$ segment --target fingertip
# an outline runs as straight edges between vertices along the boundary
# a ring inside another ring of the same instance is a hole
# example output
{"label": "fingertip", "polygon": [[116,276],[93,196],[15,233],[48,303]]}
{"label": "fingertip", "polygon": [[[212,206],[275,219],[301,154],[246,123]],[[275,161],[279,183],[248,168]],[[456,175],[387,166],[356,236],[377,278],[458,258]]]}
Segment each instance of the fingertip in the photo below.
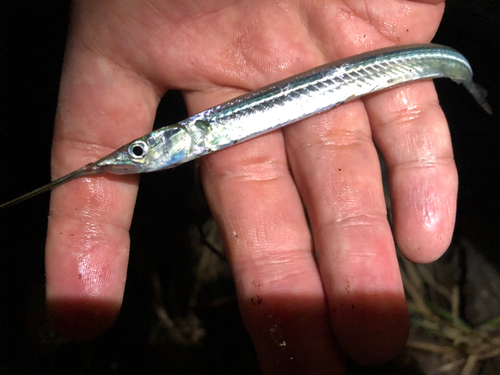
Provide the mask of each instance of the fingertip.
{"label": "fingertip", "polygon": [[345,300],[333,309],[334,329],[337,333],[337,339],[345,354],[357,362],[364,365],[373,365],[388,362],[404,349],[409,335],[410,324],[405,299],[398,295],[386,294],[377,294],[354,297]]}
{"label": "fingertip", "polygon": [[59,298],[47,301],[49,321],[53,328],[61,335],[71,340],[80,341],[88,341],[102,334],[112,326],[118,316],[120,309],[120,303],[92,298],[76,299],[69,299]]}
{"label": "fingertip", "polygon": [[426,263],[434,261],[440,257],[450,245],[453,234],[455,222],[458,179],[455,168],[438,168],[434,171],[427,169],[425,175],[399,176],[401,180],[397,188],[390,190],[394,192],[394,209],[393,213],[396,242],[403,253],[410,261],[418,263]]}
{"label": "fingertip", "polygon": [[437,233],[433,231],[430,233],[421,233],[412,238],[408,237],[403,234],[396,234],[396,241],[405,257],[411,262],[424,264],[433,262],[440,258],[450,245],[453,232],[452,230],[445,233]]}

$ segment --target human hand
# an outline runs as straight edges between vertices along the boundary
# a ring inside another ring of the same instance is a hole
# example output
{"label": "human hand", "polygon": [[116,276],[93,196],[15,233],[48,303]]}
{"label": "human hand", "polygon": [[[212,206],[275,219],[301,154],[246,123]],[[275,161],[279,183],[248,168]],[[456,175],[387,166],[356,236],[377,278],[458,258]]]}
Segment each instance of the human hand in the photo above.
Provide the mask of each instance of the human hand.
{"label": "human hand", "polygon": [[[386,159],[391,176],[392,202],[396,240],[407,257],[418,262],[430,261],[440,256],[450,242],[454,221],[457,181],[448,129],[431,82],[422,82],[379,93],[258,138],[204,157],[200,162],[204,188],[224,241],[235,279],[241,313],[254,342],[263,370],[268,373],[342,373],[343,352],[361,362],[378,362],[391,358],[405,343],[408,327],[407,311],[391,231],[387,221],[378,159],[372,138]],[[435,33],[444,8],[443,1],[247,1],[169,1],[151,0],[93,2],[76,0],[61,85],[53,152],[53,173],[56,178],[98,158],[150,131],[160,97],[169,89],[181,89],[191,114],[262,86],[329,61],[392,44],[428,42]],[[52,194],[46,257],[48,304],[57,326],[68,334],[91,337],[105,330],[113,321],[120,308],[126,276],[129,242],[128,232],[137,191],[138,176],[106,176],[80,179],[58,188]],[[304,211],[305,204],[314,236],[314,246]]]}

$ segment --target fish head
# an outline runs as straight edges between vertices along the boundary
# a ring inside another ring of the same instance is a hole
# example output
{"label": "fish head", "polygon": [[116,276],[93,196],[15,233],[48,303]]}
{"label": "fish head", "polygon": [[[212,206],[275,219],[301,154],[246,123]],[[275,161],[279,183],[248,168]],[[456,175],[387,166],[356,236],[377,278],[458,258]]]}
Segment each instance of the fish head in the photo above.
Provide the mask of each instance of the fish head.
{"label": "fish head", "polygon": [[157,171],[173,167],[184,162],[190,151],[192,142],[191,138],[186,130],[183,126],[176,125],[173,125],[157,130],[133,141],[128,144],[123,146],[112,153],[88,166],[99,173],[126,174],[130,174],[143,173]]}

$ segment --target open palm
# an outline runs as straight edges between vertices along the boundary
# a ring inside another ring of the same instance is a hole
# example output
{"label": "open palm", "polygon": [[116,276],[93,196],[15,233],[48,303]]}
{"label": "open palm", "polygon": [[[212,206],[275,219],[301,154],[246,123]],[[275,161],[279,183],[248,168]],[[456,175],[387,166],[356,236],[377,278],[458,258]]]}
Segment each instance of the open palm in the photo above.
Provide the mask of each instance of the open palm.
{"label": "open palm", "polygon": [[[437,259],[449,244],[454,224],[457,181],[448,129],[431,82],[423,82],[376,94],[201,159],[204,188],[224,241],[235,279],[241,312],[266,373],[342,373],[343,352],[364,363],[387,360],[405,344],[408,327],[407,311],[391,232],[387,219],[376,145],[387,161],[391,178],[392,207],[397,242],[408,258],[421,262]],[[249,1],[138,0],[126,1],[75,1],[60,93],[53,151],[53,172],[55,178],[99,158],[151,130],[158,101],[168,89],[181,89],[191,114],[283,78],[330,61],[388,45],[427,42],[433,37],[444,10],[444,1],[375,0]],[[56,189],[52,195],[47,244],[47,297],[56,325],[68,334],[91,337],[111,325],[119,310],[124,291],[129,245],[129,229],[137,191],[138,176],[106,176],[80,179]],[[313,237],[303,207],[306,207]]]}

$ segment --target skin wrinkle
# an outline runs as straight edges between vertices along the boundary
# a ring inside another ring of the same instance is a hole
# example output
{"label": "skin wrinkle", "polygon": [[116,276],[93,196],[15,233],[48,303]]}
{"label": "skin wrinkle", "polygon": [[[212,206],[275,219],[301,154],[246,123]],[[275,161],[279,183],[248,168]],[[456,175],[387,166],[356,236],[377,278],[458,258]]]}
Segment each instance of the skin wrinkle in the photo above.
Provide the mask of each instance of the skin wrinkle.
{"label": "skin wrinkle", "polygon": [[[394,120],[396,126],[404,121],[409,121],[414,119],[417,117],[412,117],[418,115],[422,112],[422,108],[419,108],[419,103],[418,96],[410,86],[409,88],[397,90],[394,96],[394,101],[404,104],[395,110],[394,114],[395,118]],[[397,118],[402,115],[402,120]]]}
{"label": "skin wrinkle", "polygon": [[297,147],[292,149],[291,152],[300,153],[309,150],[316,150],[320,148],[324,150],[324,152],[330,152],[334,155],[343,145],[347,148],[355,147],[358,148],[363,148],[368,144],[372,144],[372,140],[366,133],[349,130],[340,129],[336,129],[331,134],[320,134],[318,138],[316,138],[312,141],[302,143]]}
{"label": "skin wrinkle", "polygon": [[[369,179],[361,174],[351,175],[357,171],[353,170],[350,173],[344,169],[339,172],[337,168],[333,167],[327,175],[324,171],[314,179],[319,179],[324,192],[321,196],[317,195],[315,197],[317,202],[327,202],[331,208],[333,213],[328,212],[329,217],[333,216],[337,217],[336,221],[340,220],[345,213],[351,212],[353,216],[363,212],[375,202],[380,201],[382,192],[378,190],[367,189],[363,190],[360,185],[360,181],[363,181],[363,185],[367,187],[372,185],[372,179],[374,176]],[[379,207],[385,215],[385,206]],[[305,180],[305,176],[300,175],[301,180]],[[365,192],[359,195],[360,190]],[[317,206],[320,211],[322,206]],[[320,214],[315,211],[315,216]],[[336,158],[335,153],[332,158]],[[334,201],[331,197],[336,197]],[[299,168],[298,164],[295,168]]]}
{"label": "skin wrinkle", "polygon": [[[387,120],[380,124],[381,129],[380,134],[376,133],[376,141],[379,145],[382,139],[386,138],[388,143],[397,145],[386,150],[384,156],[390,168],[392,163],[405,163],[407,158],[410,161],[428,158],[434,153],[433,159],[443,158],[449,158],[451,145],[449,137],[449,132],[440,133],[436,133],[436,129],[427,125],[429,113],[440,111],[437,101],[432,100],[430,104],[422,105],[421,102],[428,103],[427,96],[424,101],[421,94],[414,97],[414,103],[412,107],[417,106],[419,115],[411,121],[404,121],[409,116],[402,111],[393,111],[390,106],[385,108],[390,114]],[[408,147],[416,147],[421,151],[413,153],[407,153]],[[423,146],[419,146],[420,140],[424,136],[424,142]],[[446,155],[439,155],[440,150],[446,150]],[[405,143],[395,142],[399,139],[406,139]],[[409,87],[406,91],[412,93],[415,89]],[[440,146],[437,150],[435,146]]]}
{"label": "skin wrinkle", "polygon": [[[350,259],[342,268],[353,263],[353,259],[358,259],[360,263],[366,261],[365,256],[371,259],[375,256],[379,256],[382,252],[372,243],[366,243],[362,241],[363,246],[361,246],[356,236],[363,234],[378,235],[380,225],[374,224],[372,221],[365,229],[359,225],[340,226],[332,227],[336,229],[329,229],[330,233],[326,233],[325,237],[333,237],[332,234],[336,234],[344,232],[345,236],[337,239],[336,254],[326,254],[323,252],[318,252],[318,259],[320,263],[327,259],[327,263],[330,263],[332,267],[342,266],[343,261],[344,263],[348,257]],[[325,245],[318,243],[317,245],[319,249]],[[328,231],[328,229],[323,229],[323,231]],[[356,250],[358,248],[361,250]]]}
{"label": "skin wrinkle", "polygon": [[[369,294],[383,294],[384,291],[397,291],[401,286],[401,282],[397,273],[370,272],[371,269],[382,266],[379,261],[381,253],[375,246],[371,247],[367,246],[363,251],[356,252],[350,243],[346,242],[343,246],[338,249],[338,256],[334,257],[324,254],[318,257],[320,266],[325,262],[331,262],[333,267],[338,271],[335,279],[324,274],[323,279],[326,288],[331,288],[334,292],[337,298],[329,298],[337,304],[339,299],[349,299],[355,297],[356,293],[365,297]],[[351,274],[355,274],[359,275],[363,273],[367,274],[362,277],[352,277]],[[387,282],[389,277],[393,282]],[[344,285],[348,282],[348,288]]]}
{"label": "skin wrinkle", "polygon": [[[276,251],[284,251],[284,246],[288,246],[290,238],[297,236],[291,229],[286,227],[281,224],[283,220],[277,220],[281,225],[269,225],[267,216],[262,217],[257,219],[255,227],[252,231],[247,230],[242,232],[242,239],[247,247],[252,248],[256,255],[261,253],[267,256],[273,253],[272,249],[276,249]],[[254,209],[259,212],[258,206],[262,205],[266,206],[268,205],[261,201]],[[268,238],[268,233],[275,233],[276,235],[272,237],[272,242]],[[310,244],[309,240],[306,244]]]}
{"label": "skin wrinkle", "polygon": [[249,158],[244,165],[240,165],[241,168],[233,168],[230,170],[224,170],[216,174],[216,178],[226,179],[235,179],[235,181],[243,182],[248,181],[259,181],[263,182],[276,181],[289,176],[290,172],[288,168],[284,166],[274,158],[272,159],[263,158],[259,155],[254,155],[249,157]]}
{"label": "skin wrinkle", "polygon": [[415,154],[420,158],[424,158],[428,155],[433,155],[435,148],[433,139],[427,135],[425,131],[420,131],[415,134],[414,132],[410,133],[406,133],[402,138],[403,145],[399,147],[402,149],[413,149],[417,150]]}
{"label": "skin wrinkle", "polygon": [[[318,115],[313,121],[307,119],[297,126],[302,126],[310,128],[313,139],[309,139],[299,142],[298,147],[295,142],[293,145],[287,144],[287,151],[288,155],[299,154],[305,151],[305,155],[314,162],[317,158],[326,159],[330,158],[340,164],[344,163],[336,157],[338,154],[342,154],[347,150],[361,150],[367,146],[371,148],[373,144],[370,131],[366,129],[357,129],[352,127],[359,121],[355,119],[353,122],[345,121],[339,123],[333,113]],[[353,108],[362,102],[357,101],[336,109],[337,114],[341,113],[345,118],[350,119],[355,118]],[[286,136],[292,129],[285,128],[283,130]],[[336,175],[334,179],[343,178],[342,174]],[[294,158],[290,158],[293,162]],[[331,168],[335,171],[335,167]]]}
{"label": "skin wrinkle", "polygon": [[[379,252],[375,250],[371,251],[367,251],[366,249],[362,252],[354,252],[352,248],[348,249],[346,248],[343,252],[344,256],[342,260],[350,265],[358,264],[364,266],[370,266],[372,263],[380,254]],[[370,273],[371,280],[378,277],[376,273]],[[366,284],[371,285],[371,281]]]}
{"label": "skin wrinkle", "polygon": [[379,14],[379,19],[377,23],[378,24],[382,23],[386,27],[382,28],[382,34],[390,39],[395,43],[400,42],[402,37],[406,34],[405,30],[405,26],[401,23],[401,19],[406,19],[410,16],[411,11],[410,7],[407,2],[395,1],[397,2],[392,2],[390,11],[388,13],[392,13],[391,22],[388,22],[385,14]]}
{"label": "skin wrinkle", "polygon": [[[361,217],[365,214],[367,218],[373,215],[367,214],[365,206],[372,205],[379,200],[374,193],[369,193],[365,195],[359,195],[357,189],[353,189],[341,185],[337,186],[335,185],[329,188],[331,197],[336,197],[335,202],[330,199],[324,199],[325,202],[328,202],[328,206],[331,207],[331,212],[329,211],[325,212],[324,207],[320,205],[311,207],[310,210],[312,210],[313,216],[317,216],[324,226],[325,225],[330,224],[334,226],[341,223],[346,220],[348,221],[352,218]],[[377,211],[373,211],[374,217],[378,216]],[[380,214],[381,218],[386,219],[385,215]],[[380,208],[381,212],[385,212],[384,208]],[[322,197],[314,197],[320,199]]]}
{"label": "skin wrinkle", "polygon": [[108,224],[106,215],[100,215],[93,212],[89,214],[90,210],[84,208],[80,208],[78,211],[78,216],[66,214],[60,214],[55,209],[51,210],[50,215],[51,219],[59,220],[63,220],[67,222],[73,222],[75,227],[79,226],[80,223],[84,223],[81,232],[83,234],[75,234],[76,237],[81,237],[82,239],[81,246],[84,246],[84,241],[94,239],[97,241],[107,238],[107,234],[115,232],[121,232],[128,233],[129,228],[126,226],[120,226],[112,224]]}
{"label": "skin wrinkle", "polygon": [[[337,196],[337,202],[332,204],[332,208],[336,211],[332,214],[326,214],[330,217],[334,217],[333,221],[337,223],[341,223],[345,220],[362,215],[370,215],[365,213],[366,211],[365,204],[369,205],[373,205],[374,202],[378,202],[380,198],[380,194],[369,191],[365,194],[359,194],[359,190],[363,190],[340,185],[341,186],[332,189],[332,196]],[[365,184],[368,186],[372,184]],[[374,214],[376,214],[375,210]]]}
{"label": "skin wrinkle", "polygon": [[[251,64],[250,70],[246,65],[245,49],[252,49],[246,46],[249,33],[254,29],[258,21],[254,21],[243,30],[236,35],[232,41],[229,41],[227,47],[218,52],[219,59],[218,66],[219,69],[224,69],[228,61],[231,61],[229,71],[233,79],[237,81],[243,81],[245,76],[249,75],[253,77],[257,76],[256,64]],[[211,82],[214,86],[218,86],[216,82]]]}
{"label": "skin wrinkle", "polygon": [[[338,8],[339,15],[337,16],[340,22],[347,20],[351,21],[353,26],[355,24],[358,26],[351,28],[346,28],[339,30],[337,38],[342,40],[341,45],[356,46],[364,50],[373,49],[373,46],[377,44],[373,37],[370,38],[362,37],[373,33],[380,34],[380,30],[374,25],[370,23],[371,15],[370,9],[375,9],[378,7],[366,7],[366,3],[363,1],[357,1],[354,3],[347,1],[343,1],[344,6]],[[358,7],[361,5],[364,11],[359,10],[357,13],[353,6],[354,4]],[[359,27],[359,23],[356,23],[356,20],[361,21],[367,29]],[[338,58],[347,57],[347,55],[342,54],[335,57]]]}
{"label": "skin wrinkle", "polygon": [[404,147],[400,147],[393,152],[395,153],[403,155],[397,163],[388,164],[390,170],[403,170],[411,168],[419,169],[426,168],[432,168],[442,166],[454,165],[454,158],[452,153],[447,155],[439,155],[434,147],[435,143],[433,141],[432,145],[427,144],[427,145],[416,144],[416,142],[411,142],[416,139],[411,137],[411,140],[405,144],[409,147],[413,147],[420,152],[413,155],[407,155],[404,151]]}
{"label": "skin wrinkle", "polygon": [[233,172],[224,177],[231,179],[235,181],[243,182],[248,181],[259,181],[263,183],[268,182],[273,182],[284,178],[284,177],[289,175],[289,172],[287,168],[282,170],[281,173],[277,172],[273,167],[263,168],[264,164],[260,165],[245,166],[245,173],[237,174]]}
{"label": "skin wrinkle", "polygon": [[[308,273],[303,266],[297,266],[297,261],[302,261],[311,262],[311,258],[302,259],[294,257],[290,259],[284,259],[280,262],[265,263],[265,259],[263,257],[261,262],[256,262],[251,266],[260,267],[264,265],[266,266],[261,268],[266,270],[262,273],[259,276],[261,280],[266,280],[265,290],[266,294],[283,293],[283,285],[292,285],[294,281],[308,276]],[[292,287],[287,293],[291,293],[294,291]],[[295,293],[299,294],[297,289]],[[264,290],[264,287],[260,288]]]}
{"label": "skin wrinkle", "polygon": [[[108,194],[111,188],[109,181],[106,177],[94,177],[92,178],[84,178],[78,185],[78,190],[75,192],[77,196],[86,197],[84,202],[80,200],[74,209],[69,211],[58,211],[55,207],[51,206],[50,215],[53,219],[58,220],[80,222],[84,222],[83,232],[89,234],[93,233],[94,235],[87,238],[96,237],[97,232],[102,238],[106,238],[106,233],[121,231],[127,234],[130,226],[129,221],[123,222],[112,221],[113,224],[108,224],[110,216],[116,212],[117,205],[114,200],[115,194]],[[112,188],[114,192],[120,191],[120,185],[126,189],[126,183],[122,183]],[[69,186],[61,186],[58,193],[63,194]],[[107,228],[99,232],[95,228]]]}
{"label": "skin wrinkle", "polygon": [[[378,265],[377,259],[380,255],[380,252],[374,251],[353,252],[352,246],[345,246],[338,249],[338,257],[330,257],[326,255],[319,256],[319,263],[324,262],[332,262],[332,266],[338,269],[337,272],[337,277],[329,279],[325,276],[323,281],[330,284],[325,286],[333,289],[338,297],[342,297],[347,298],[352,296],[355,292],[354,287],[355,285],[350,283],[350,288],[349,293],[345,294],[346,289],[339,280],[343,280],[341,276],[347,267],[353,270],[353,273],[359,273],[359,269],[368,270]],[[367,277],[363,277],[363,282],[358,284],[363,293],[363,295],[368,285],[371,288],[375,286],[373,283],[373,279],[382,280],[388,275],[373,273],[375,272],[367,272]],[[379,293],[384,291],[380,289],[381,285],[376,285]],[[329,299],[337,302],[335,296],[333,296]],[[350,281],[349,274],[343,278]],[[392,285],[391,289],[395,287]]]}
{"label": "skin wrinkle", "polygon": [[[256,31],[259,29],[259,25],[263,22],[261,17],[257,16],[255,21],[248,26],[241,34],[237,36],[231,44],[232,48],[236,47],[236,64],[234,67],[237,72],[241,72],[242,76],[238,77],[240,80],[244,79],[245,73],[241,68],[248,69],[246,65],[250,65],[251,76],[256,77],[259,75],[265,74],[265,72],[261,71],[261,67],[262,55],[266,55],[266,53],[270,48],[270,40],[274,40],[274,36],[269,34],[265,35],[261,35],[262,32]],[[253,33],[259,35],[258,41],[253,41]],[[255,49],[255,44],[259,44],[259,49]],[[259,53],[261,49],[263,53]],[[258,54],[254,54],[256,50]]]}
{"label": "skin wrinkle", "polygon": [[310,10],[306,7],[301,11],[297,11],[299,21],[302,25],[303,29],[307,32],[308,41],[309,39],[315,50],[311,54],[317,56],[319,61],[323,61],[325,64],[328,60],[327,58],[328,54],[324,49],[323,45],[320,41],[320,39],[313,30],[314,23],[310,23],[311,16],[309,13]]}
{"label": "skin wrinkle", "polygon": [[[407,118],[412,116],[416,112],[421,115],[433,111],[440,109],[439,101],[436,95],[432,98],[424,97],[415,84],[410,84],[404,87],[395,89],[390,89],[383,93],[378,93],[372,94],[372,97],[377,97],[383,94],[391,94],[391,100],[383,107],[388,113],[379,126],[389,130],[403,125],[407,125],[409,121],[405,121]],[[425,82],[423,83],[433,85],[433,82]],[[400,102],[404,102],[403,106],[399,105]],[[367,99],[361,98],[362,102]]]}
{"label": "skin wrinkle", "polygon": [[[190,4],[195,7],[187,8],[173,6],[172,8],[171,3],[162,9],[158,6],[154,7],[160,10],[160,14],[166,19],[172,22],[177,23],[188,21],[200,21],[200,18],[213,18],[213,14],[221,13],[231,6],[238,4],[238,1],[234,0],[224,1],[217,0],[200,2],[198,1],[188,1],[180,0],[183,6]],[[175,10],[184,9],[186,10],[182,12],[175,12]],[[174,14],[176,18],[173,18]]]}
{"label": "skin wrinkle", "polygon": [[336,217],[330,222],[326,221],[322,226],[331,227],[336,227],[344,229],[348,228],[352,229],[359,228],[361,233],[365,230],[370,231],[370,227],[377,227],[381,225],[386,223],[386,218],[387,214],[386,210],[382,210],[381,212],[377,213],[370,214],[363,211],[358,213],[352,213],[352,212],[341,217]]}
{"label": "skin wrinkle", "polygon": [[[374,20],[369,10],[365,1],[357,1],[353,2],[348,0],[341,1],[344,5],[341,12],[349,15],[349,19],[357,19],[363,22],[368,25],[372,25],[375,23],[371,22]],[[376,5],[374,7],[376,10]]]}
{"label": "skin wrinkle", "polygon": [[117,59],[118,54],[116,54],[112,57],[107,55],[110,53],[106,50],[101,50],[98,46],[102,43],[93,43],[83,36],[79,38],[72,38],[72,43],[78,44],[75,49],[81,48],[83,52],[87,52],[94,55],[96,58],[100,57],[114,67],[112,71],[116,75],[116,69],[118,69],[122,72],[132,81],[136,80],[146,87],[150,87],[157,97],[157,104],[159,103],[160,99],[166,91],[164,85],[160,83],[155,79],[144,74],[145,73],[139,74],[136,71],[143,72],[148,70],[135,70],[135,64],[129,63],[121,59]]}
{"label": "skin wrinkle", "polygon": [[[282,263],[281,259],[289,256],[293,259],[297,258],[297,253],[311,247],[311,239],[310,235],[298,234],[290,230],[284,231],[278,227],[278,236],[274,236],[272,240],[267,239],[267,236],[262,236],[262,234],[273,232],[270,230],[261,229],[260,236],[259,235],[258,230],[249,234],[245,234],[242,238],[243,243],[239,245],[242,246],[252,248],[254,252],[254,257],[260,258],[261,256],[264,265],[273,261],[274,260],[269,258],[279,258],[278,262]],[[304,258],[310,257],[312,252],[308,251]],[[294,244],[294,248],[290,248],[290,244]]]}
{"label": "skin wrinkle", "polygon": [[[447,166],[454,165],[454,159],[446,156],[442,157],[437,157],[431,160],[426,158],[415,159],[402,162],[390,167],[390,173],[396,173],[402,171],[409,170],[414,171],[418,170],[429,171],[433,172],[438,171]],[[436,173],[432,173],[432,175],[437,175]]]}
{"label": "skin wrinkle", "polygon": [[[400,150],[405,150],[405,147],[412,147],[406,149],[414,149],[418,151],[414,153],[420,157],[424,156],[428,154],[435,154],[438,149],[436,146],[441,145],[445,137],[441,136],[437,138],[435,133],[431,127],[426,124],[420,128],[414,129],[410,132],[402,133],[403,138],[402,139],[403,141],[399,147]],[[410,125],[408,122],[406,127],[407,129]]]}
{"label": "skin wrinkle", "polygon": [[116,147],[109,145],[104,145],[94,142],[89,142],[76,138],[70,138],[61,136],[58,134],[54,134],[54,141],[59,143],[63,143],[61,142],[77,145],[68,147],[75,153],[82,155],[82,159],[88,160],[88,162],[82,164],[82,166],[95,161],[116,150]]}
{"label": "skin wrinkle", "polygon": [[[303,39],[303,29],[296,30],[294,26],[298,23],[295,18],[290,20],[290,26],[276,30],[266,26],[272,21],[267,15],[275,12],[274,8],[261,13],[267,13],[266,16],[260,17],[258,23],[254,27],[255,30],[259,30],[258,26],[260,25],[260,31],[249,34],[248,32],[243,40],[236,40],[234,44],[241,55],[243,65],[251,65],[257,73],[254,77],[265,77],[265,81],[260,79],[259,85],[262,86],[268,82],[278,80],[303,70],[303,65],[308,66],[307,61],[311,59],[304,51],[297,53],[302,46],[301,40]],[[294,39],[285,39],[281,36],[289,31],[296,35]],[[278,12],[287,14],[286,18],[292,16],[287,12],[283,12],[279,7]],[[272,51],[273,60],[269,61],[270,51]],[[314,51],[311,50],[312,60],[315,58]],[[285,68],[289,69],[284,73]]]}
{"label": "skin wrinkle", "polygon": [[[99,24],[100,26],[98,35],[92,28],[87,28],[87,32],[82,34],[83,37],[78,39],[86,51],[94,52],[95,56],[100,56],[111,63],[131,73],[143,70],[137,68],[144,65],[138,63],[139,59],[145,61],[148,59],[140,59],[139,56],[144,56],[148,57],[145,51],[148,49],[142,47],[135,38],[135,33],[133,29],[138,23],[134,12],[125,15],[121,12],[113,12],[110,17],[103,19],[94,19],[94,23]],[[132,44],[136,52],[133,59],[129,61],[125,59],[129,57],[126,53],[123,57],[120,53],[109,54],[113,51],[103,50],[98,46],[106,44],[100,41],[104,40],[114,39],[115,41],[113,45],[120,50],[125,49]],[[113,30],[120,29],[118,36]],[[150,79],[145,81],[149,83]],[[127,19],[123,19],[124,15]]]}
{"label": "skin wrinkle", "polygon": [[[238,163],[238,166],[234,168],[218,168],[209,162],[213,159],[209,156],[202,159],[202,165],[213,174],[214,178],[225,180],[233,180],[237,183],[252,181],[259,181],[263,183],[282,180],[290,177],[290,171],[287,165],[282,163],[277,157],[270,157],[267,153],[267,148],[260,147],[259,143],[259,136],[251,141],[256,147],[248,147],[248,145],[241,145],[248,150],[247,155],[243,163]],[[272,143],[271,147],[277,147],[282,146],[282,139],[279,131],[268,134],[273,138],[276,137],[277,141]],[[227,149],[221,151],[230,153],[234,150]]]}
{"label": "skin wrinkle", "polygon": [[[85,97],[85,92],[91,91],[96,89],[96,85],[79,86],[79,92],[77,97],[81,97],[81,100],[65,95],[66,88],[61,84],[59,104],[56,116],[56,121],[64,123],[66,128],[62,131],[56,129],[55,136],[57,141],[65,139],[72,139],[76,141],[78,139],[72,135],[84,126],[87,131],[83,139],[81,134],[78,140],[82,142],[98,144],[97,139],[102,143],[102,137],[98,137],[97,134],[100,130],[100,123],[98,119],[104,117],[108,119],[111,117],[116,117],[114,110],[104,111],[107,103],[111,103],[114,107],[123,105],[124,100],[122,96],[115,96],[112,101],[102,102],[96,103],[101,109],[95,109],[92,111],[83,113],[79,116],[71,115],[75,106],[81,105],[81,101],[92,102],[93,98]],[[150,110],[143,105],[143,102],[134,101],[130,106],[128,110],[133,110],[138,118],[142,114],[146,121],[154,121],[149,114]],[[118,126],[115,120],[107,121],[107,126]],[[116,149],[117,145],[115,138],[114,143],[107,146],[111,150]],[[129,102],[134,98],[129,97],[125,97],[126,101]],[[111,88],[99,90],[104,93]],[[96,126],[98,130],[91,130]],[[106,146],[100,143],[100,147]]]}
{"label": "skin wrinkle", "polygon": [[[233,33],[223,33],[220,31],[228,28],[228,23],[232,22],[234,17],[229,17],[225,16],[222,20],[219,18],[214,21],[209,22],[209,26],[219,24],[217,28],[213,26],[213,32],[217,35],[222,35],[225,42],[225,47],[217,52],[218,58],[216,64],[219,71],[225,70],[228,76],[224,77],[226,81],[231,77],[234,82],[229,86],[239,87],[245,87],[239,83],[242,82],[245,74],[251,77],[256,77],[255,66],[249,68],[243,64],[243,57],[241,49],[241,45],[238,44],[238,40],[244,41],[249,31],[254,29],[254,25],[259,21],[252,21],[248,26],[237,25],[235,35],[230,35]],[[196,25],[195,22],[183,21],[180,25],[180,31],[188,33],[191,40],[194,44],[199,39],[200,35],[204,35],[207,33],[191,26],[192,24]],[[203,56],[193,62],[193,67],[203,70],[199,76],[211,76],[205,73],[205,65]],[[228,86],[227,82],[223,84],[212,78],[210,81],[211,84],[217,86]],[[245,27],[243,31],[239,31],[241,27]],[[253,9],[248,10],[253,13]],[[254,17],[248,17],[249,20]],[[229,64],[230,68],[226,68]],[[182,48],[180,45],[178,48]],[[210,43],[210,41],[205,42]]]}
{"label": "skin wrinkle", "polygon": [[[399,118],[394,124],[396,126],[400,125],[404,125],[411,122],[419,119],[422,112],[423,111],[417,107],[419,106],[409,106],[406,102],[405,104],[407,108],[409,109],[404,111]],[[402,102],[404,102],[403,99]]]}

